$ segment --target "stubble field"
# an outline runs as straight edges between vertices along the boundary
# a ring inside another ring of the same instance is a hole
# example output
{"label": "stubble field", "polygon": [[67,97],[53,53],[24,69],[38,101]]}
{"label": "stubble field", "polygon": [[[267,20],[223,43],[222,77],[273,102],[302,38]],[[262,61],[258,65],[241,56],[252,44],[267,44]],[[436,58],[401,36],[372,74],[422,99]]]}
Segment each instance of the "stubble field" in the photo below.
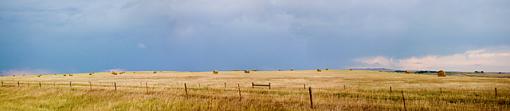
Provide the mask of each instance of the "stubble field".
{"label": "stubble field", "polygon": [[[509,75],[502,74],[495,76],[489,76],[477,75],[477,77],[457,75],[457,76],[438,77],[432,74],[411,74],[371,71],[327,70],[320,72],[313,70],[301,70],[299,71],[252,71],[248,74],[241,71],[219,71],[218,75],[211,72],[196,72],[152,71],[125,72],[121,74],[114,75],[110,72],[71,74],[30,75],[4,76],[0,77],[2,84],[0,88],[0,110],[23,110],[27,111],[50,110],[96,111],[113,110],[247,110],[259,111],[264,110],[461,110],[465,111],[476,110],[510,110],[510,78],[504,78]],[[264,86],[252,87],[252,83],[263,85],[271,84],[271,88]],[[310,103],[309,87],[312,91],[313,107]]]}

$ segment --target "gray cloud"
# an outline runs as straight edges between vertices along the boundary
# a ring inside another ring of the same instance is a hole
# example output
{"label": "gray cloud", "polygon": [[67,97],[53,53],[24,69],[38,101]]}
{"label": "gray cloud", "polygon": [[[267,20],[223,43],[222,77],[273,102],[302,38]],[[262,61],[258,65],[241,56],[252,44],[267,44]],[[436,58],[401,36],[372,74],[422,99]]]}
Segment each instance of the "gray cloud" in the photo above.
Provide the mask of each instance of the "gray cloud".
{"label": "gray cloud", "polygon": [[[506,0],[383,0],[318,0],[314,1],[298,0],[158,0],[151,1],[131,0],[94,0],[90,1],[72,0],[33,1],[5,0],[0,5],[0,54],[0,60],[12,63],[8,65],[0,65],[0,70],[4,70],[22,67],[43,68],[66,71],[97,71],[115,68],[142,70],[149,69],[200,70],[250,68],[308,68],[325,67],[340,68],[350,66],[352,59],[369,56],[380,56],[402,57],[457,53],[467,50],[502,45],[509,45],[510,25],[510,1]],[[140,43],[150,47],[140,48]],[[57,62],[63,64],[48,64]]]}

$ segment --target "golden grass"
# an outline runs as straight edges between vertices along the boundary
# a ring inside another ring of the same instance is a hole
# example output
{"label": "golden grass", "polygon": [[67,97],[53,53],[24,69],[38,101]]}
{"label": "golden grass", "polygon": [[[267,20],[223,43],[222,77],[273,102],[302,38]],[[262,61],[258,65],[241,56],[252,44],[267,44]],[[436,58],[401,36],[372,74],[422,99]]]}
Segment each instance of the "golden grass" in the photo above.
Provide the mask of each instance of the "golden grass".
{"label": "golden grass", "polygon": [[[459,76],[437,77],[437,75],[425,75],[394,73],[371,71],[325,70],[318,72],[314,69],[304,71],[254,71],[248,74],[243,71],[222,71],[218,75],[210,72],[177,72],[167,71],[127,72],[113,76],[110,72],[98,72],[91,75],[87,73],[65,76],[61,74],[36,76],[38,75],[0,77],[4,84],[0,89],[0,109],[7,110],[24,110],[28,111],[41,110],[176,110],[249,110],[257,111],[272,110],[403,110],[402,97],[400,91],[404,91],[407,110],[463,110],[467,111],[476,110],[510,110],[510,78],[479,77]],[[310,109],[307,89],[303,86],[312,87],[313,91],[315,109]],[[266,83],[271,82],[271,90],[264,87],[251,88],[251,82],[260,83]],[[239,100],[237,86],[239,82],[243,98]],[[187,83],[189,95],[185,95],[183,83]],[[117,84],[118,90],[114,92],[113,83]],[[494,93],[494,88],[498,89],[498,97]],[[21,81],[21,87],[17,87],[17,81]],[[89,80],[93,85],[90,91]],[[71,80],[72,87],[68,86]],[[388,89],[392,86],[392,92]]]}

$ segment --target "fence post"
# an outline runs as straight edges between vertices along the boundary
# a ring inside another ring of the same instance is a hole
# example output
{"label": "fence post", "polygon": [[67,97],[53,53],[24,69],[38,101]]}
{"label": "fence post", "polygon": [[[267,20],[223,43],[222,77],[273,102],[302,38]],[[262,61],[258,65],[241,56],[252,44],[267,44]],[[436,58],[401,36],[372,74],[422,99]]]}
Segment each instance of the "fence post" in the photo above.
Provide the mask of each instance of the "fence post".
{"label": "fence post", "polygon": [[254,88],[254,83],[252,81],[252,88]]}
{"label": "fence post", "polygon": [[311,87],[307,88],[309,89],[309,96],[310,102],[310,106],[313,110],[314,106],[313,108],[313,102],[312,91]]}
{"label": "fence post", "polygon": [[226,83],[225,81],[224,84],[224,88],[227,88]]}
{"label": "fence post", "polygon": [[346,85],[343,85],[344,91],[346,89]]}
{"label": "fence post", "polygon": [[69,85],[71,88],[72,86],[72,82],[70,80]]}
{"label": "fence post", "polygon": [[241,102],[242,98],[242,97],[239,83],[237,85],[238,87],[239,99]]}
{"label": "fence post", "polygon": [[402,91],[401,91],[403,103],[404,107],[404,111],[408,111],[407,110],[405,102],[404,92]]}
{"label": "fence post", "polygon": [[390,85],[390,93],[392,93],[392,87]]}
{"label": "fence post", "polygon": [[269,81],[269,89],[271,89],[271,83]]}
{"label": "fence post", "polygon": [[89,90],[92,90],[92,85],[90,80],[89,83]]}
{"label": "fence post", "polygon": [[145,85],[146,91],[147,95],[149,93],[148,89],[148,85],[147,81]]}
{"label": "fence post", "polygon": [[39,82],[39,88],[43,87],[42,86],[41,82]]}
{"label": "fence post", "polygon": [[188,94],[187,87],[186,83],[184,83],[185,90],[186,98],[188,98]]}
{"label": "fence post", "polygon": [[20,87],[20,82],[18,80],[17,83],[18,87]]}
{"label": "fence post", "polygon": [[115,91],[117,91],[117,86],[115,81],[114,84]]}
{"label": "fence post", "polygon": [[4,85],[3,81],[1,81],[1,87],[5,86]]}
{"label": "fence post", "polygon": [[497,97],[497,88],[495,88],[495,97]]}
{"label": "fence post", "polygon": [[306,84],[303,84],[303,88],[306,89]]}

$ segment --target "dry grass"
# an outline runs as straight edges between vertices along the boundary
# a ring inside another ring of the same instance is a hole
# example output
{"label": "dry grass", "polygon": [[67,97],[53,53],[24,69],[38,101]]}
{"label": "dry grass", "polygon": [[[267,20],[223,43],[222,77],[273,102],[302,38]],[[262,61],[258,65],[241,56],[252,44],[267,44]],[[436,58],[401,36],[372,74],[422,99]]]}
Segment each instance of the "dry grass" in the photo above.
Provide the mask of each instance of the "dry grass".
{"label": "dry grass", "polygon": [[[370,71],[326,70],[318,73],[315,69],[306,71],[258,71],[246,74],[242,71],[223,71],[219,74],[211,74],[211,72],[181,72],[161,71],[157,73],[151,72],[127,72],[117,75],[113,75],[109,72],[99,72],[91,75],[87,73],[70,76],[54,75],[32,76],[10,76],[0,77],[4,84],[0,89],[0,109],[9,110],[25,110],[30,111],[41,110],[172,110],[300,110],[403,110],[402,100],[400,91],[404,91],[407,110],[510,110],[510,78],[479,77],[459,76],[437,77],[437,75],[424,75],[393,73]],[[308,93],[304,86],[311,86],[313,90],[315,109],[309,109]],[[260,83],[266,83],[271,82],[271,90],[264,87],[256,88],[251,88],[251,82]],[[240,84],[243,97],[240,101],[236,83]],[[187,97],[184,91],[184,82],[188,85],[189,94]],[[113,82],[117,82],[118,90],[114,91]],[[498,97],[494,93],[494,88],[498,88]],[[21,87],[17,87],[17,81],[21,81]],[[89,80],[92,84],[92,90],[89,89]],[[43,87],[38,87],[40,81]],[[72,81],[72,88],[68,85]],[[392,92],[388,89],[392,86]],[[223,87],[226,82],[227,88]]]}

